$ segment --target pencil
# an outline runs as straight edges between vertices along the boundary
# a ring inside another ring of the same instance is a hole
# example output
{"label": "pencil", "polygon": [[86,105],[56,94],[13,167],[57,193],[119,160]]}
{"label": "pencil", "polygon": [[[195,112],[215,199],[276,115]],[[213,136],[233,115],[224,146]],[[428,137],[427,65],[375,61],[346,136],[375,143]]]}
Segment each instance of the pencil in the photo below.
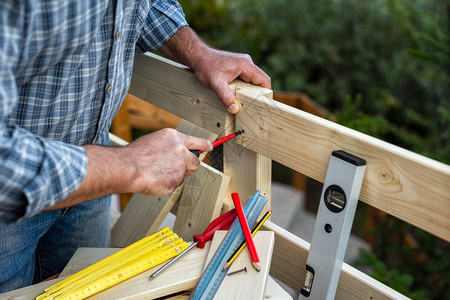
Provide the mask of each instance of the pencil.
{"label": "pencil", "polygon": [[[242,242],[240,246],[231,256],[228,260],[223,269],[228,269],[226,268],[230,267],[233,262],[244,248],[245,248],[246,244],[245,240],[244,242]],[[253,237],[259,229],[263,224],[270,216],[272,212],[273,211],[268,210],[265,214],[260,220],[254,227],[251,233]]]}
{"label": "pencil", "polygon": [[248,223],[246,218],[244,212],[242,205],[240,201],[239,196],[237,193],[232,193],[232,198],[235,205],[236,211],[238,215],[239,221],[241,225],[244,235],[250,254],[253,263],[253,267],[259,272],[261,270],[260,261],[254,244]]}

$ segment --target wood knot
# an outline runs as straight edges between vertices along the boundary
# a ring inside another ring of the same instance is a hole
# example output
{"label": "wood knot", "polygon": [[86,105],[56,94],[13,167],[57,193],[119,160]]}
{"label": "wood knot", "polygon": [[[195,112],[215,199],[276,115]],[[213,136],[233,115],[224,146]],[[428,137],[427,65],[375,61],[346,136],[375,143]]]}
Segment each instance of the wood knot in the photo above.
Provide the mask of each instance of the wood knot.
{"label": "wood knot", "polygon": [[368,177],[372,177],[373,182],[376,183],[378,189],[384,192],[395,193],[401,192],[403,188],[401,184],[400,179],[396,173],[395,174],[395,170],[388,165],[383,163],[378,164],[373,164],[367,169],[366,174]]}
{"label": "wood knot", "polygon": [[379,181],[381,184],[391,184],[394,180],[394,175],[391,170],[385,167],[384,168],[380,168],[378,171],[378,175]]}
{"label": "wood knot", "polygon": [[193,98],[192,100],[191,98],[191,103],[194,105],[199,105],[203,102],[202,99],[198,98]]}

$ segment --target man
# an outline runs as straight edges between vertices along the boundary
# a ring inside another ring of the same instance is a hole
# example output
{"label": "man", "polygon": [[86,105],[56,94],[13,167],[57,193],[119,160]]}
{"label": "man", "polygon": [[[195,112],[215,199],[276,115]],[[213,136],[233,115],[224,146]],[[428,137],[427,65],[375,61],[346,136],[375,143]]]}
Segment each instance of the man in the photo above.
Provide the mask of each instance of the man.
{"label": "man", "polygon": [[270,78],[254,64],[247,55],[224,52],[211,48],[199,39],[187,25],[181,8],[176,1],[125,0],[40,0],[0,2],[0,273],[0,293],[38,282],[61,271],[77,247],[106,247],[109,243],[109,194],[125,192],[138,192],[150,194],[167,194],[180,184],[184,177],[199,169],[199,160],[188,150],[195,149],[209,152],[213,146],[206,140],[185,135],[172,130],[163,130],[144,136],[125,147],[115,148],[104,146],[109,144],[108,131],[113,117],[120,106],[129,86],[135,52],[158,50],[165,55],[190,67],[200,82],[213,89],[231,113],[237,113],[239,109],[227,84],[237,77],[270,88]]}

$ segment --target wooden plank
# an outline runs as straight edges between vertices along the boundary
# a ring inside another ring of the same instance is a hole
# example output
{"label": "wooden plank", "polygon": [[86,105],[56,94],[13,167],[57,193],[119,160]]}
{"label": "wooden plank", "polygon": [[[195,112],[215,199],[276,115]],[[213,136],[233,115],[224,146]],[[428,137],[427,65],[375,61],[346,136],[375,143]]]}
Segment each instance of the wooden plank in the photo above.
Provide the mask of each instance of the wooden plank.
{"label": "wooden plank", "polygon": [[[234,275],[226,276],[220,286],[214,298],[215,300],[226,299],[263,299],[265,294],[266,285],[269,272],[274,240],[274,234],[269,231],[265,232],[258,232],[253,238],[260,259],[261,267],[260,273],[253,268],[251,258],[246,248],[235,260],[231,266],[228,273],[246,268],[247,272],[238,273]],[[216,231],[211,244],[211,249],[208,255],[205,266],[209,263],[220,244],[228,231]]]}
{"label": "wooden plank", "polygon": [[192,72],[187,67],[150,53],[143,54],[136,55],[132,79],[129,91],[132,94],[165,110],[178,116],[184,115],[182,118],[217,134],[223,134],[227,111],[214,92],[200,84],[195,78]]}
{"label": "wooden plank", "polygon": [[[183,184],[174,191],[170,195],[157,196],[152,196],[136,193],[130,201],[121,215],[111,232],[111,245],[115,247],[124,247],[142,238],[146,235],[157,231],[165,218],[177,201],[181,194],[183,189]],[[217,135],[184,120],[181,120],[176,130],[184,133],[213,140],[215,139]],[[201,161],[205,154],[201,154],[200,159]]]}
{"label": "wooden plank", "polygon": [[183,186],[179,186],[175,191],[168,195],[156,196],[152,196],[136,193],[133,196],[111,231],[111,245],[114,247],[125,247],[135,242],[152,232],[156,232],[159,228],[166,216],[181,194]]}
{"label": "wooden plank", "polygon": [[[450,242],[450,166],[446,165],[326,120],[287,106],[263,96],[238,91],[238,97],[243,105],[242,110],[236,117],[236,128],[245,128],[248,132],[241,140],[243,146],[281,163],[320,182],[324,181],[327,166],[332,150],[342,149],[367,160],[367,170],[361,194],[361,200],[388,213]],[[207,89],[198,84],[194,84],[195,79],[192,73],[176,64],[163,59],[146,56],[140,56],[135,67],[135,88],[141,95],[154,94],[161,97],[155,105],[166,108],[180,117],[187,118],[198,125],[220,134],[220,130],[214,129],[215,122],[225,122],[224,109],[219,100]],[[191,102],[196,95],[201,95],[199,107]],[[153,73],[155,67],[159,71],[153,76],[147,73]],[[178,99],[182,99],[183,105],[178,105]],[[149,87],[156,84],[155,88]]]}
{"label": "wooden plank", "polygon": [[[293,299],[271,276],[268,276],[267,281],[266,287],[266,291],[264,297],[265,300],[293,300]],[[185,293],[160,298],[157,300],[186,300],[190,297],[190,292],[183,292]]]}
{"label": "wooden plank", "polygon": [[273,98],[280,102],[320,117],[326,118],[332,121],[336,121],[335,116],[328,111],[310,98],[309,96],[303,93],[296,93],[288,92],[278,91],[274,93]]}
{"label": "wooden plank", "polygon": [[[270,271],[271,275],[298,292],[303,285],[306,274],[305,268],[310,244],[302,239],[283,229],[270,221],[266,221],[263,226],[263,230],[269,230],[275,232],[275,242]],[[340,300],[346,300],[369,299],[373,300],[400,299],[410,299],[345,263],[343,263],[342,270],[335,299]]]}
{"label": "wooden plank", "polygon": [[192,240],[193,235],[202,233],[207,228],[211,221],[218,217],[220,214],[224,199],[230,179],[228,176],[207,165],[202,163],[202,167],[191,176],[187,177],[183,192],[181,196],[180,202],[173,230],[175,232],[186,241]]}
{"label": "wooden plank", "polygon": [[264,299],[271,300],[293,300],[293,298],[270,276],[268,276],[266,285],[266,289]]}
{"label": "wooden plank", "polygon": [[238,92],[240,101],[244,104],[242,113],[237,116],[236,126],[246,128],[246,135],[240,140],[244,146],[259,152],[285,165],[323,183],[330,154],[334,150],[341,149],[363,158],[367,161],[366,175],[361,192],[360,199],[369,204],[446,240],[450,240],[450,166],[438,162],[318,117],[313,116],[261,96],[256,99],[256,95],[243,90]]}
{"label": "wooden plank", "polygon": [[129,122],[132,128],[139,128],[144,129],[157,130],[165,128],[176,128],[181,119],[178,117],[156,106],[133,95],[128,94],[126,99],[128,107],[128,114]]}
{"label": "wooden plank", "polygon": [[[228,199],[227,203],[231,204],[230,196],[232,192],[238,193],[243,202],[258,190],[269,199],[264,208],[262,214],[267,210],[271,208],[271,190],[272,160],[256,152],[241,146],[237,142],[224,143],[223,150],[224,155],[223,157],[224,173],[230,176],[231,180],[227,194]],[[230,85],[231,89],[236,93],[236,91],[245,90],[256,94],[260,94],[269,97],[273,97],[273,92],[268,89],[258,87],[238,81],[233,81]],[[235,117],[227,124],[227,134],[239,130],[246,128],[235,125]]]}

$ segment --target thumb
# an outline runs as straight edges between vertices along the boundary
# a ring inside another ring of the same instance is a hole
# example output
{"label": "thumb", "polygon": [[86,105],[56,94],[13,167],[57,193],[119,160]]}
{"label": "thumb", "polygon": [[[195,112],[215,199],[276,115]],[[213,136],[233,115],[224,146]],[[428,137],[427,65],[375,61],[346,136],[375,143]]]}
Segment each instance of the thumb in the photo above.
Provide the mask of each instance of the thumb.
{"label": "thumb", "polygon": [[235,96],[228,85],[227,81],[226,80],[222,80],[216,84],[213,88],[213,89],[219,98],[230,113],[234,114],[238,113],[240,109],[235,97]]}
{"label": "thumb", "polygon": [[183,133],[182,138],[184,144],[188,150],[199,150],[205,152],[211,151],[213,147],[211,142],[209,140],[184,134]]}

